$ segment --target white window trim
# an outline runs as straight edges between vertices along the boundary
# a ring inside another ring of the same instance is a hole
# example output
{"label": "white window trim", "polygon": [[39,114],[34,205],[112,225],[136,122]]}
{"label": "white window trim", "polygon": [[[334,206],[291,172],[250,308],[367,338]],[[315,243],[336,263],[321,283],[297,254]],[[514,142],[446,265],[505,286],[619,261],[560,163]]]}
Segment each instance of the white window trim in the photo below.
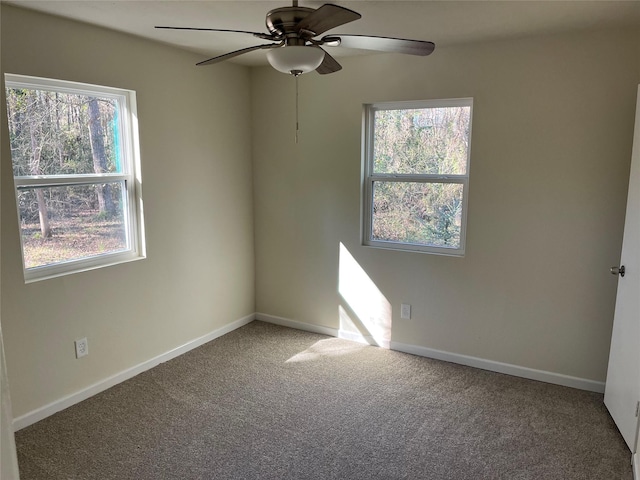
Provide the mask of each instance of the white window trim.
{"label": "white window trim", "polygon": [[[6,88],[23,88],[110,98],[118,102],[120,110],[119,121],[121,122],[123,163],[122,173],[89,174],[77,175],[26,176],[14,177],[14,190],[19,221],[20,215],[18,201],[18,191],[20,187],[84,185],[101,182],[106,183],[122,181],[126,182],[127,202],[125,214],[130,247],[125,251],[105,253],[83,258],[25,269],[23,253],[22,257],[25,283],[28,283],[146,258],[143,212],[141,169],[136,100],[136,91],[76,82],[12,74],[4,74]],[[23,252],[22,234],[20,234],[21,252]]]}
{"label": "white window trim", "polygon": [[[469,182],[473,109],[473,98],[458,98],[456,99],[443,99],[416,101],[388,102],[365,104],[363,119],[363,152],[361,220],[362,229],[361,233],[362,243],[365,246],[394,250],[464,257],[466,244]],[[416,109],[454,107],[458,106],[470,107],[469,144],[467,154],[465,175],[400,174],[373,174],[374,152],[374,116],[376,111],[404,109]],[[455,183],[463,186],[463,193],[459,248],[435,246],[392,241],[372,240],[373,197],[373,186],[375,181],[398,182],[444,183]]]}

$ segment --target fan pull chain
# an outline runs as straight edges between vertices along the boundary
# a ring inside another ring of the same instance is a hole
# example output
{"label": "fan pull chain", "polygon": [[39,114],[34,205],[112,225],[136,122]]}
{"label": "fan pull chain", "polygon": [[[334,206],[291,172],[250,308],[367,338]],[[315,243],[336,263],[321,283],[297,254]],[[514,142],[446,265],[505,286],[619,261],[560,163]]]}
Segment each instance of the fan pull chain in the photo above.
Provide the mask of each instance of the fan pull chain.
{"label": "fan pull chain", "polygon": [[295,75],[295,82],[296,86],[295,91],[295,111],[296,109],[295,116],[296,129],[295,132],[295,143],[298,144],[299,121],[299,83],[298,85],[299,79],[299,75]]}

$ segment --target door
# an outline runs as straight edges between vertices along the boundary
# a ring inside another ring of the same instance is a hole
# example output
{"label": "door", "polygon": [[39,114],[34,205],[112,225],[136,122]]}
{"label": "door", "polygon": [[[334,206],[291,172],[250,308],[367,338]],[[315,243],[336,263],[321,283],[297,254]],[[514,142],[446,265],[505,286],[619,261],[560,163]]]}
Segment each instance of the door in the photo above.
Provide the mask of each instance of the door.
{"label": "door", "polygon": [[[605,404],[632,452],[636,452],[638,429],[638,401],[640,401],[640,86],[636,110],[635,129],[622,251],[611,345],[605,392]],[[618,271],[612,269],[615,275]]]}

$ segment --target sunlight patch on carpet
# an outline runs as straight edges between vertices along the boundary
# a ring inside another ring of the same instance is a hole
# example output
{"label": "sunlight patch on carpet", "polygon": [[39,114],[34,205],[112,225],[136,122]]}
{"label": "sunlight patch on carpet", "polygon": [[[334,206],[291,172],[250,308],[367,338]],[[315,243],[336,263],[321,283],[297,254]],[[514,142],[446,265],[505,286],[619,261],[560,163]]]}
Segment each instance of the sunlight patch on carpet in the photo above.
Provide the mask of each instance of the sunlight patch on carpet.
{"label": "sunlight patch on carpet", "polygon": [[345,342],[344,340],[336,339],[325,339],[317,342],[307,349],[299,353],[288,359],[285,363],[314,361],[326,357],[337,357],[356,353],[366,346],[364,345],[353,342]]}

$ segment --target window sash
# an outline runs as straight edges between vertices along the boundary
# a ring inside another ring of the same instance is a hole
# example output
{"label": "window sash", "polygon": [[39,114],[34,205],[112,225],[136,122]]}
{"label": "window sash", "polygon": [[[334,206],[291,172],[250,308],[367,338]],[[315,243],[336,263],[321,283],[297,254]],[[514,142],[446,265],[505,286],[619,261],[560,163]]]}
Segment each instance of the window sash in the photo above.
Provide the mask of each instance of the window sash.
{"label": "window sash", "polygon": [[[134,91],[77,82],[11,74],[7,73],[5,77],[5,88],[16,89],[20,88],[43,91],[112,99],[117,103],[119,112],[118,119],[118,127],[121,133],[122,172],[114,173],[132,176],[136,170],[139,157],[138,146],[137,125],[134,125],[137,115],[135,104],[136,98]],[[40,178],[56,177],[60,175],[44,175]],[[24,176],[14,177],[14,181],[18,178],[25,178]],[[85,174],[67,175],[76,176]]]}
{"label": "window sash", "polygon": [[31,176],[24,176],[14,177],[14,183],[17,190],[32,188],[45,187],[67,186],[78,185],[90,185],[115,182],[120,181],[130,181],[133,175],[125,174],[82,174],[80,175],[63,175]]}
{"label": "window sash", "polygon": [[467,175],[443,175],[413,174],[370,174],[367,179],[374,181],[397,182],[437,183],[463,183],[469,180]]}
{"label": "window sash", "polygon": [[[91,255],[28,268],[23,266],[26,283],[33,281],[57,276],[67,273],[83,271],[104,266],[120,263],[140,258],[138,229],[136,227],[136,218],[131,213],[136,200],[136,196],[126,178],[116,179],[112,178],[105,181],[73,183],[59,183],[44,185],[34,185],[24,186],[16,190],[22,190],[55,187],[97,185],[108,183],[122,183],[124,191],[123,199],[124,203],[123,207],[124,223],[126,229],[127,241],[127,249]],[[20,231],[21,248],[24,256],[23,235]]]}
{"label": "window sash", "polygon": [[[122,106],[126,107],[126,98],[131,91],[116,88],[69,81],[5,73],[5,88],[21,88],[44,91],[91,96],[98,96],[113,99],[120,103],[123,102]],[[123,110],[123,116],[126,114]]]}
{"label": "window sash", "polygon": [[[393,178],[377,178],[372,176],[367,179],[365,189],[365,205],[363,245],[398,250],[406,250],[439,254],[461,256],[465,254],[466,236],[467,201],[468,197],[468,178],[455,179],[427,179],[423,177],[412,180]],[[376,181],[410,183],[427,183],[431,184],[442,183],[446,183],[462,185],[463,191],[463,201],[460,234],[460,247],[435,246],[424,244],[416,244],[405,242],[382,240],[373,239],[373,204],[374,184]]]}

